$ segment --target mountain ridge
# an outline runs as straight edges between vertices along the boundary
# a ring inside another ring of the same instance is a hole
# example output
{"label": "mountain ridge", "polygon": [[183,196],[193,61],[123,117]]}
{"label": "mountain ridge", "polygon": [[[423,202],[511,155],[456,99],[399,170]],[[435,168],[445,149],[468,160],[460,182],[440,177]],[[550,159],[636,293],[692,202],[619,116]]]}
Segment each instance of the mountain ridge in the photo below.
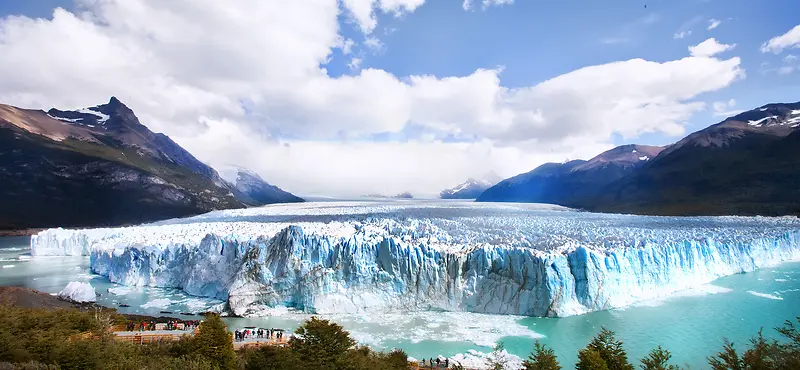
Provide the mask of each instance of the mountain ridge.
{"label": "mountain ridge", "polygon": [[236,198],[235,185],[225,182],[213,168],[203,163],[164,134],[152,132],[138,120],[133,111],[113,96],[108,103],[75,111],[23,109],[0,103],[0,180],[5,184],[0,190],[0,229],[9,230],[59,226],[74,227],[124,225],[192,215],[214,210],[245,207],[245,203]]}
{"label": "mountain ridge", "polygon": [[492,186],[501,180],[499,176],[493,172],[489,172],[480,179],[469,178],[464,182],[452,188],[442,190],[438,196],[442,199],[475,199],[484,191]]}
{"label": "mountain ridge", "polygon": [[[736,115],[688,135],[675,143],[665,147],[639,165],[629,160],[630,169],[618,163],[617,173],[607,172],[604,177],[590,171],[580,171],[597,158],[614,151],[622,152],[624,145],[603,153],[588,161],[573,161],[562,164],[545,164],[529,172],[502,181],[479,196],[477,201],[513,201],[553,203],[593,211],[664,215],[771,215],[800,214],[800,167],[800,102],[794,103],[772,103]],[[647,148],[637,146],[636,150],[646,152]]]}

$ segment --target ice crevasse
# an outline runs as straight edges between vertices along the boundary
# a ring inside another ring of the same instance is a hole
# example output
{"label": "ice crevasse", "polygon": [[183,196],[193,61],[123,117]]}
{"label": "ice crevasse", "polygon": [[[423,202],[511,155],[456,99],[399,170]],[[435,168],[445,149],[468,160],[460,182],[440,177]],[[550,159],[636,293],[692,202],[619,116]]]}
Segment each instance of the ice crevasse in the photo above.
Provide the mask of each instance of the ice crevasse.
{"label": "ice crevasse", "polygon": [[463,203],[339,204],[305,204],[216,212],[192,218],[126,228],[79,230],[48,229],[31,238],[32,255],[90,255],[92,270],[118,284],[181,288],[189,294],[224,299],[235,315],[258,315],[264,308],[284,306],[317,313],[343,313],[434,310],[541,316],[566,316],[625,306],[639,301],[661,297],[709,282],[716,278],[800,258],[800,222],[795,218],[706,217],[680,218],[591,214],[552,207]]}

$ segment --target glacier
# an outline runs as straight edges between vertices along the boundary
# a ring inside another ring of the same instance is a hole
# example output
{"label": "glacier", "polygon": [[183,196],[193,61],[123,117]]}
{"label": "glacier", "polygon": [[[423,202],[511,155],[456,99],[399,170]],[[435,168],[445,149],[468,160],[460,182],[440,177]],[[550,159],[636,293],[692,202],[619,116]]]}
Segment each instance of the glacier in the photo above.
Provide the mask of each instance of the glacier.
{"label": "glacier", "polygon": [[718,278],[800,258],[800,220],[794,217],[664,217],[587,213],[550,205],[477,203],[438,201],[401,201],[392,202],[329,202],[274,205],[256,208],[212,212],[198,216],[130,227],[79,230],[49,229],[31,237],[32,256],[88,255],[92,271],[122,285],[179,288],[192,295],[225,300],[231,313],[241,316],[261,315],[285,307],[318,314],[424,311],[428,310],[535,316],[567,316],[627,306],[704,285]]}

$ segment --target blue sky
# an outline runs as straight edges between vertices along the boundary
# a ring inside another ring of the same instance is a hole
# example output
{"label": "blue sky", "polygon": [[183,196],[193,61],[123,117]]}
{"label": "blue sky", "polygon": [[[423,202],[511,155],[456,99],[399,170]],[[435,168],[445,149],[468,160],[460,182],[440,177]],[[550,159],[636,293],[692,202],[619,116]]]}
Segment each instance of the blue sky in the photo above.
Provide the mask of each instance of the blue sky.
{"label": "blue sky", "polygon": [[[301,193],[342,194],[417,192],[429,194],[491,171],[506,177],[529,170],[545,162],[590,157],[617,144],[635,143],[664,145],[723,119],[723,115],[773,102],[800,101],[800,42],[764,53],[760,46],[798,26],[800,4],[791,0],[572,1],[472,0],[471,9],[465,11],[462,0],[233,0],[226,2],[211,0],[112,0],[85,3],[78,9],[72,0],[7,0],[0,2],[0,75],[0,99],[6,103],[36,108],[92,106],[115,94],[131,106],[149,128],[169,135],[201,159],[219,168],[231,165],[250,167],[267,179]],[[707,50],[691,56],[688,48],[700,44]]]}
{"label": "blue sky", "polygon": [[[486,10],[462,11],[460,1],[440,1],[427,3],[412,14],[399,18],[388,15],[381,15],[382,26],[375,32],[385,46],[377,53],[365,49],[363,67],[381,68],[399,75],[430,74],[442,76],[467,74],[480,67],[505,66],[500,79],[505,87],[519,87],[531,85],[582,67],[635,58],[657,61],[668,61],[688,56],[687,48],[712,37],[723,43],[737,45],[731,54],[740,56],[748,77],[725,89],[701,96],[708,102],[735,99],[737,109],[750,109],[767,103],[800,101],[800,72],[783,75],[773,72],[762,71],[762,63],[769,63],[774,68],[781,65],[786,53],[779,55],[759,52],[760,46],[773,37],[784,33],[799,23],[800,2],[789,0],[769,0],[757,3],[749,0],[716,0],[646,1],[619,0],[611,2],[555,1],[518,1],[511,5],[492,7]],[[693,118],[687,127],[689,131],[697,130],[722,120],[710,110]],[[661,145],[672,142],[674,138],[661,135],[646,135],[635,142]],[[328,65],[334,75],[351,73],[345,59],[336,59]],[[345,21],[343,25],[344,34],[356,40],[362,37],[357,26]],[[708,30],[711,18],[722,22],[715,29]],[[675,39],[675,33],[692,31],[681,39]]]}

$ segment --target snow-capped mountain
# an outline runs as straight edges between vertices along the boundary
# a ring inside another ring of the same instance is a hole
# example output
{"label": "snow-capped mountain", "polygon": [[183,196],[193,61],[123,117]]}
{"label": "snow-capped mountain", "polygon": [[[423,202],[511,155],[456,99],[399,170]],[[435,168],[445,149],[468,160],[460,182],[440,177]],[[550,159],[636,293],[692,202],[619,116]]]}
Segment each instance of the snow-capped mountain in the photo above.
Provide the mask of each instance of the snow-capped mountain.
{"label": "snow-capped mountain", "polygon": [[575,200],[596,196],[603,187],[621,178],[637,169],[658,155],[664,148],[655,146],[635,145],[623,145],[602,153],[587,161],[581,160],[575,160],[562,163],[549,163],[542,165],[531,171],[502,181],[488,189],[477,197],[477,201],[490,201],[548,203],[575,206]]}
{"label": "snow-capped mountain", "polygon": [[603,211],[685,215],[706,214],[773,215],[800,214],[800,145],[800,103],[770,104],[739,114],[688,136],[667,148],[642,168],[605,189],[603,196],[584,203],[586,209]]}
{"label": "snow-capped mountain", "polygon": [[[113,96],[107,104],[71,111],[52,109],[48,111],[22,109],[0,104],[0,184],[0,229],[17,229],[56,226],[94,226],[127,224],[196,214],[218,209],[240,208],[245,206],[235,186],[224,181],[214,169],[198,160],[164,134],[154,133],[141,123],[132,110]],[[242,197],[249,201],[253,197]]]}
{"label": "snow-capped mountain", "polygon": [[441,199],[474,199],[476,198],[487,189],[500,181],[500,177],[492,172],[480,179],[470,178],[467,181],[452,188],[441,191],[440,196]]}
{"label": "snow-capped mountain", "polygon": [[234,192],[240,200],[246,204],[253,206],[257,206],[275,203],[284,203],[303,202],[303,199],[283,190],[276,186],[270,184],[261,178],[257,173],[241,167],[236,167],[222,171],[225,179],[231,183],[235,188]]}
{"label": "snow-capped mountain", "polygon": [[615,148],[587,161],[577,160],[560,164],[548,163],[529,172],[504,180],[478,197],[477,201],[546,202],[595,211],[671,215],[754,215],[773,215],[800,214],[800,162],[800,102],[769,104],[737,115],[689,135],[666,148],[628,145]]}

